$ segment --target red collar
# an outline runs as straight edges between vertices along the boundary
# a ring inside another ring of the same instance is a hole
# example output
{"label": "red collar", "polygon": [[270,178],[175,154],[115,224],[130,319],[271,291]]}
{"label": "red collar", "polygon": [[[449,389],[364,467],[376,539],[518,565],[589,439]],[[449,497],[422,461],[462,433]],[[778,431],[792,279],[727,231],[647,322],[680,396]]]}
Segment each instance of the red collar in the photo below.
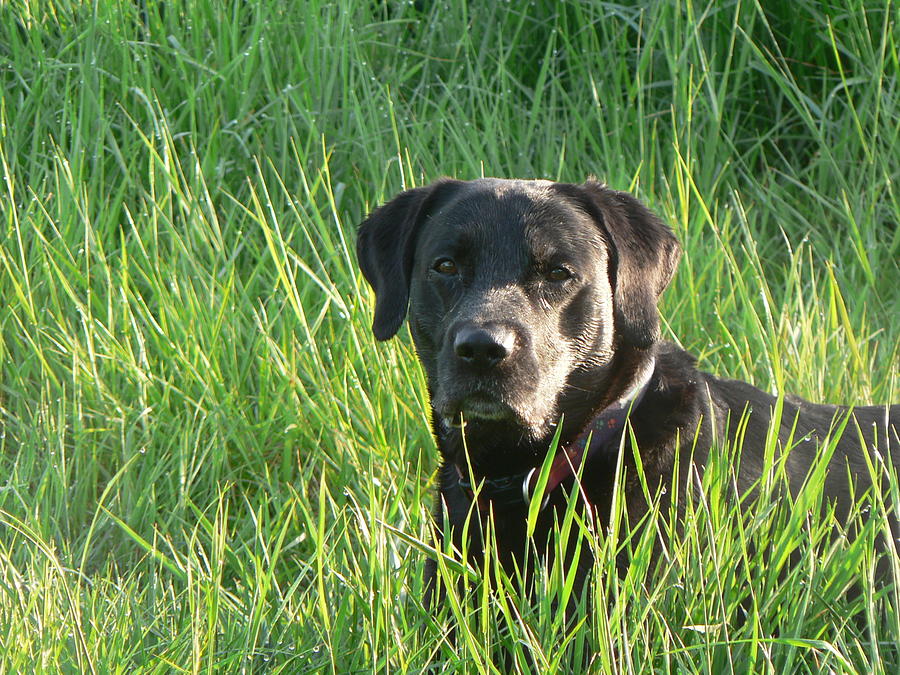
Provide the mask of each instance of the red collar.
{"label": "red collar", "polygon": [[[655,360],[650,360],[627,393],[598,413],[587,428],[572,442],[558,450],[551,463],[543,492],[544,500],[541,508],[545,507],[551,493],[566,479],[577,475],[584,463],[601,449],[609,447],[613,440],[618,440],[630,411],[637,407],[647,389],[654,370]],[[496,507],[529,506],[542,471],[539,466],[518,474],[481,480],[477,491],[477,501],[480,510],[486,511],[491,504]],[[471,482],[455,464],[459,486],[471,500],[476,498]]]}

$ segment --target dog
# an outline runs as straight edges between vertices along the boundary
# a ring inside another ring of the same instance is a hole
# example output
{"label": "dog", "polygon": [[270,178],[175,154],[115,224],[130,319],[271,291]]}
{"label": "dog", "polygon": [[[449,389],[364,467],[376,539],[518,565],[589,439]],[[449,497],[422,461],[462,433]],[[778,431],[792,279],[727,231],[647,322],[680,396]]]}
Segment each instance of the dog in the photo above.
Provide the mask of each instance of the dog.
{"label": "dog", "polygon": [[[449,179],[405,191],[372,212],[358,229],[357,252],[360,269],[376,295],[372,333],[380,341],[394,337],[408,313],[409,328],[426,376],[432,411],[432,430],[442,458],[435,512],[437,529],[447,520],[459,546],[467,530],[467,548],[477,563],[483,552],[480,529],[464,527],[470,510],[493,515],[498,557],[509,571],[527,564],[527,515],[538,484],[539,469],[555,438],[557,449],[546,478],[533,540],[546,542],[575,477],[580,474],[580,493],[595,522],[604,528],[610,513],[619,463],[624,477],[624,506],[629,521],[636,522],[651,508],[637,475],[635,444],[649,491],[669,485],[676,470],[682,485],[705,466],[714,444],[740,444],[740,461],[735,471],[737,495],[754,490],[766,466],[765,448],[778,398],[742,381],[723,379],[697,369],[691,354],[660,338],[657,303],[680,261],[680,246],[671,229],[634,197],[592,180],[579,184],[486,178],[467,182]],[[776,428],[790,490],[799,490],[828,435],[838,435],[822,487],[838,518],[847,518],[852,499],[872,484],[869,462],[878,456],[887,468],[900,466],[900,405],[847,407],[815,404],[786,395]],[[426,602],[430,602],[435,590],[436,563],[426,561]],[[658,490],[662,513],[668,513],[673,490]],[[578,561],[579,584],[584,582],[591,560]],[[895,517],[891,523],[895,545],[900,532]]]}

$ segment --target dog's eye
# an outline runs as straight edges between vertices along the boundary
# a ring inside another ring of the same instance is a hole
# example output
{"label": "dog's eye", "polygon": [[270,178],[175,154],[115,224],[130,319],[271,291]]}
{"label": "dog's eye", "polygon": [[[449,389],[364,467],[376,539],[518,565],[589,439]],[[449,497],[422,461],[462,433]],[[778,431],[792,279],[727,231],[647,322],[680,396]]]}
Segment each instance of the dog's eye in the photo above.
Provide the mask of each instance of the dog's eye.
{"label": "dog's eye", "polygon": [[572,278],[572,273],[567,269],[563,267],[556,267],[548,271],[546,275],[547,280],[555,282],[561,282]]}
{"label": "dog's eye", "polygon": [[432,269],[443,275],[455,275],[458,271],[456,263],[452,260],[448,258],[439,259],[434,265]]}

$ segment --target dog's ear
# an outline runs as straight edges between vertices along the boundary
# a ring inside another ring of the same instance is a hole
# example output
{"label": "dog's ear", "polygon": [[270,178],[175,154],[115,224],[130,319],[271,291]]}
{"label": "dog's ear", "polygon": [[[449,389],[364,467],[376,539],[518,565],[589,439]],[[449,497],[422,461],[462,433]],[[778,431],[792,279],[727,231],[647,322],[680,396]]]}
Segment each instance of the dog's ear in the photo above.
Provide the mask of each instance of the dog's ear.
{"label": "dog's ear", "polygon": [[590,180],[577,187],[584,197],[584,205],[606,234],[611,244],[611,278],[614,289],[614,316],[617,334],[623,339],[640,348],[648,348],[659,338],[658,299],[671,280],[681,254],[680,246],[670,228],[640,202],[629,193],[611,190],[601,183]]}
{"label": "dog's ear", "polygon": [[439,203],[460,185],[460,181],[442,179],[428,186],[406,190],[387,203],[373,211],[359,227],[356,246],[358,262],[365,278],[375,292],[376,302],[372,329],[376,338],[381,341],[389,339],[397,333],[407,312],[410,284],[417,234],[423,222],[438,207]]}

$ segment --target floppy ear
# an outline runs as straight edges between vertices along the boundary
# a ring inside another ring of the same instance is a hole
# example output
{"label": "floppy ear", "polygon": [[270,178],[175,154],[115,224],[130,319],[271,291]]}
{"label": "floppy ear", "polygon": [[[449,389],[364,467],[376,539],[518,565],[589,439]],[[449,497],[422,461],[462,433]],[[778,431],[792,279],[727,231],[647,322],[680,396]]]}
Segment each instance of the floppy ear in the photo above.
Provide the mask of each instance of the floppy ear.
{"label": "floppy ear", "polygon": [[360,225],[357,237],[357,257],[363,275],[375,292],[376,302],[372,329],[376,338],[382,341],[393,337],[399,329],[407,312],[410,284],[417,234],[422,224],[428,216],[437,207],[439,195],[444,196],[449,190],[461,185],[460,181],[444,179],[425,187],[411,189],[401,193],[389,202],[373,211]]}
{"label": "floppy ear", "polygon": [[617,336],[640,348],[648,348],[659,338],[659,324],[657,306],[659,296],[670,282],[681,254],[680,247],[670,228],[633,196],[625,192],[615,191],[598,182],[590,180],[576,187],[584,196],[584,205],[606,234],[612,246],[611,262],[614,270],[614,315]]}

